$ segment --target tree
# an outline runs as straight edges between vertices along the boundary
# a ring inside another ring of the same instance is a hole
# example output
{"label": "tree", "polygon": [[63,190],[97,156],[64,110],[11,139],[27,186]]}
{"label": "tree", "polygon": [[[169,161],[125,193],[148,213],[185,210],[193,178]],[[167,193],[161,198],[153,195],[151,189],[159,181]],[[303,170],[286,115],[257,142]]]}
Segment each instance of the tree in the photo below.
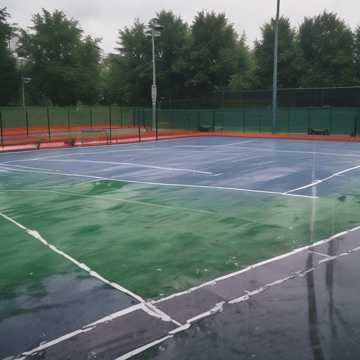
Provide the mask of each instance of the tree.
{"label": "tree", "polygon": [[310,18],[305,18],[299,29],[299,44],[302,54],[303,62],[302,69],[301,86],[305,87],[322,86],[328,87],[339,86],[347,86],[353,84],[353,35],[349,27],[333,13],[325,12],[320,15]]}
{"label": "tree", "polygon": [[[131,28],[127,27],[119,31],[118,52],[117,56],[112,57],[110,64],[111,68],[110,71],[114,76],[111,87],[117,95],[117,103],[139,104],[146,102],[150,99],[150,90],[152,75],[152,68],[151,41],[146,35],[145,30],[146,26],[137,19]],[[114,89],[114,84],[116,88]]]}
{"label": "tree", "polygon": [[[297,87],[298,83],[298,65],[297,61],[298,55],[295,38],[296,38],[296,32],[291,27],[289,19],[282,17],[279,20],[279,37],[278,60],[278,86],[283,88],[288,87]],[[262,37],[260,41],[256,41],[254,54],[256,64],[255,75],[257,86],[261,88],[270,88],[272,84],[273,78],[274,41],[274,33],[275,21],[273,18],[270,22],[265,24],[261,29]]]}
{"label": "tree", "polygon": [[236,52],[233,54],[236,58],[236,64],[235,73],[236,74],[232,75],[231,81],[229,86],[231,90],[235,91],[247,89],[253,87],[254,83],[253,79],[254,75],[255,65],[252,52],[250,50],[246,42],[246,37],[244,33],[238,42],[236,48]]}
{"label": "tree", "polygon": [[236,68],[236,58],[233,56],[236,51],[237,39],[237,35],[232,25],[228,23],[225,13],[217,14],[213,12],[206,12],[202,11],[197,14],[191,28],[192,39],[189,63],[191,77],[188,81],[189,85],[193,88],[193,93],[202,95],[213,91],[227,87]]}
{"label": "tree", "polygon": [[190,34],[188,26],[180,17],[175,16],[173,12],[169,11],[162,11],[155,16],[150,22],[150,24],[158,24],[164,28],[156,42],[157,56],[157,65],[159,88],[159,95],[166,97],[183,97],[186,93],[186,83],[188,72],[188,54],[190,42]]}
{"label": "tree", "polygon": [[354,34],[354,68],[355,80],[357,84],[360,84],[360,26],[358,26],[355,31]]}
{"label": "tree", "polygon": [[100,56],[100,51],[98,45],[99,40],[88,37],[84,40],[82,36],[83,32],[76,20],[67,18],[63,12],[56,10],[52,13],[43,8],[42,13],[34,15],[32,20],[33,24],[30,28],[30,33],[22,30],[20,40],[19,55],[27,59],[26,72],[31,78],[32,87],[37,95],[47,97],[53,104],[62,105],[73,104],[80,100],[87,101],[92,103],[97,100],[96,87],[94,83],[98,77],[97,73]]}
{"label": "tree", "polygon": [[0,105],[6,105],[17,97],[19,89],[20,81],[19,83],[20,78],[16,66],[16,61],[14,57],[11,53],[8,47],[8,43],[14,32],[13,28],[8,22],[9,15],[5,7],[0,10],[0,85]]}
{"label": "tree", "polygon": [[[105,72],[107,79],[107,96],[118,103],[139,104],[150,104],[150,90],[152,82],[152,56],[151,39],[146,33],[147,26],[136,19],[132,27],[123,29],[119,31],[118,54],[111,55],[107,64],[107,71]],[[176,16],[170,11],[162,11],[149,21],[149,26],[156,24],[163,26],[160,37],[156,38],[156,54],[157,82],[159,86],[159,97],[179,97],[185,94],[185,83],[187,78],[186,65],[188,46],[190,40],[188,26],[180,18]]]}
{"label": "tree", "polygon": [[87,104],[93,104],[99,101],[100,91],[100,73],[101,51],[99,45],[100,40],[92,38],[91,36],[87,36],[80,44],[78,52],[78,92],[79,100]]}

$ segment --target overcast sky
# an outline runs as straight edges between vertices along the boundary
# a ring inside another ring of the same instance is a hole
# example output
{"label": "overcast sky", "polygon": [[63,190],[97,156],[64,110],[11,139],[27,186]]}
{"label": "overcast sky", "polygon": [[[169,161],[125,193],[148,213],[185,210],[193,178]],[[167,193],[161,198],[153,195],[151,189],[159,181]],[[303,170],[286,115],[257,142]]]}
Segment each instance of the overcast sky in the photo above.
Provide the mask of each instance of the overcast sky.
{"label": "overcast sky", "polygon": [[[116,43],[118,29],[131,25],[136,17],[145,23],[161,9],[172,10],[190,24],[195,14],[202,10],[214,10],[218,12],[225,12],[230,22],[234,24],[236,30],[240,33],[246,32],[250,46],[259,35],[259,27],[275,13],[276,0],[100,0],[0,0],[0,7],[6,6],[12,17],[12,21],[23,27],[30,25],[31,16],[43,8],[50,10],[57,9],[63,10],[67,15],[78,20],[86,33],[102,38],[102,46],[105,52],[112,52]],[[282,0],[281,13],[289,18],[294,26],[298,25],[304,16],[310,16],[320,13],[325,9],[336,12],[353,28],[360,23],[360,0]]]}

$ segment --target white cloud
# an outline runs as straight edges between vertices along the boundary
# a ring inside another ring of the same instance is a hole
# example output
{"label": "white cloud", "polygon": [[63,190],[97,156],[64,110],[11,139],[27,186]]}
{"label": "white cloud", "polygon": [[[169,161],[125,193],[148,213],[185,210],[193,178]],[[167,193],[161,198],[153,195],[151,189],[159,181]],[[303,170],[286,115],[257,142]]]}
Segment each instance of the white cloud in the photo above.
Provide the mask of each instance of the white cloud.
{"label": "white cloud", "polygon": [[[229,19],[239,33],[245,31],[250,43],[259,37],[261,25],[268,20],[275,12],[276,0],[195,0],[189,1],[181,0],[73,0],[9,0],[10,3],[5,5],[12,16],[12,21],[24,27],[30,25],[32,15],[44,8],[49,10],[58,9],[62,10],[68,15],[78,20],[85,32],[102,39],[102,46],[106,52],[111,52],[116,45],[118,29],[131,25],[134,19],[138,18],[142,21],[147,21],[162,9],[172,10],[190,24],[197,11],[204,10],[214,10],[218,12],[225,12]],[[336,12],[353,28],[360,23],[359,13],[360,9],[360,0],[318,0],[314,1],[308,0],[282,0],[281,13],[289,18],[294,26],[298,26],[304,16],[312,16],[321,12],[325,9]]]}

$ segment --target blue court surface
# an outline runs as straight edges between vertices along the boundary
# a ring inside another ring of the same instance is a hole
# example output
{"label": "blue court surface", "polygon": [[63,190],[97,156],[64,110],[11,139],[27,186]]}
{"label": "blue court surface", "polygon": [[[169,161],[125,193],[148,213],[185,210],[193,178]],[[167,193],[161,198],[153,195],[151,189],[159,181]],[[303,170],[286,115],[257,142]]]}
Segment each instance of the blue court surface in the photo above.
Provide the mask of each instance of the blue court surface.
{"label": "blue court surface", "polygon": [[[0,153],[0,226],[4,235],[0,271],[7,279],[0,280],[0,287],[6,295],[0,302],[0,359],[187,359],[267,359],[356,359],[360,357],[360,315],[358,304],[360,290],[357,275],[360,269],[360,144],[353,142],[318,141],[221,137],[214,136],[177,139],[139,143]],[[108,205],[118,200],[123,203]]]}
{"label": "blue court surface", "polygon": [[348,186],[345,182],[351,177],[356,179],[360,172],[360,148],[358,143],[318,141],[224,138],[218,137],[208,138],[191,138],[134,144],[22,152],[1,154],[0,161],[2,168],[44,172],[97,179],[110,179],[120,181],[162,186],[205,188],[212,188],[221,190],[278,193],[284,195],[311,195],[315,186],[318,196],[331,194],[343,186]]}

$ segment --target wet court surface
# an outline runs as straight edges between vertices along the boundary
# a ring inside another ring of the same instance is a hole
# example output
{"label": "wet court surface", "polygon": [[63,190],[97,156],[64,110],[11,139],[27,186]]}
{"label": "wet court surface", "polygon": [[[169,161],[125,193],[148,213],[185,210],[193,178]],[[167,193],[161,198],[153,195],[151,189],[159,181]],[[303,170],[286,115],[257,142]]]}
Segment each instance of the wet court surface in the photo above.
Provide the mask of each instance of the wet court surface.
{"label": "wet court surface", "polygon": [[360,313],[357,307],[360,290],[357,278],[360,265],[360,210],[360,149],[356,143],[225,138],[187,139],[149,143],[10,153],[0,154],[0,225],[4,236],[0,253],[0,287],[3,295],[0,299],[0,359],[13,356],[40,359],[259,359],[354,359],[360,356]]}

